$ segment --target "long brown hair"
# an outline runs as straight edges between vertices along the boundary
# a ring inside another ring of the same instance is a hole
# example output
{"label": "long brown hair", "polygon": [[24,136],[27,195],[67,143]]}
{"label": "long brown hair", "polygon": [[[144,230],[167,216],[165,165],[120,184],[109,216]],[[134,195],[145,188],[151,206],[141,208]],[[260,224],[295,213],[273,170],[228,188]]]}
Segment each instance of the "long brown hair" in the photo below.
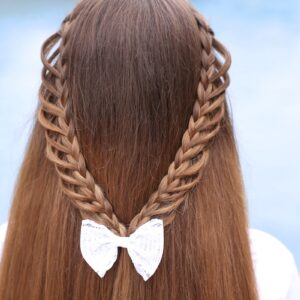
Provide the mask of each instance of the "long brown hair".
{"label": "long brown hair", "polygon": [[[207,22],[186,0],[82,0],[64,20],[59,30],[45,41],[42,47],[43,70],[37,119],[17,182],[0,271],[0,299],[227,299],[257,299],[247,232],[248,228],[243,185],[231,118],[225,94],[229,81],[230,54],[218,40]],[[83,218],[89,218],[107,226],[117,234],[126,236],[154,216],[164,221],[165,243],[162,260],[155,274],[146,282],[136,272],[125,249],[119,248],[119,258],[102,280],[83,260],[79,246],[80,225]]]}

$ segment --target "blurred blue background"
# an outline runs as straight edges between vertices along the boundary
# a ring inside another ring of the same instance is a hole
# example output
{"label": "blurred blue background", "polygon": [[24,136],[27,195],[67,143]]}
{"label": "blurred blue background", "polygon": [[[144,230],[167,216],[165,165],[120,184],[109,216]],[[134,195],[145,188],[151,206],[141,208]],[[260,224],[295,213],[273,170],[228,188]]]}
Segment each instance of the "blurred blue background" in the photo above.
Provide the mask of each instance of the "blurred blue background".
{"label": "blurred blue background", "polygon": [[[293,253],[300,269],[300,153],[300,98],[298,90],[300,78],[299,74],[300,66],[300,1],[294,0],[281,1],[277,0],[222,0],[200,1],[193,0],[192,3],[206,16],[217,36],[231,52],[233,60],[231,70],[231,85],[229,89],[229,98],[233,113],[235,128],[246,188],[251,226],[269,232],[282,241]],[[31,127],[37,102],[37,96],[40,80],[41,63],[39,55],[42,42],[57,29],[65,14],[71,10],[76,1],[14,0],[0,0],[0,129],[0,224],[7,220],[14,185]]]}

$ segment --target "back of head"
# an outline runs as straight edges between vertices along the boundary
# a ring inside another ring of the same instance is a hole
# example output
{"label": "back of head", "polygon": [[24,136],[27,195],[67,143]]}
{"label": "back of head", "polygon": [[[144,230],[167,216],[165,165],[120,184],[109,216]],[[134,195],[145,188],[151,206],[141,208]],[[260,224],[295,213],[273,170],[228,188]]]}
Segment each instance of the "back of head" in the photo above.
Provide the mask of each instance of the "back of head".
{"label": "back of head", "polygon": [[[243,186],[232,126],[225,95],[229,82],[230,55],[224,46],[215,38],[214,33],[205,20],[188,2],[181,0],[82,0],[64,20],[59,31],[46,40],[42,48],[43,71],[37,119],[18,180],[9,220],[8,232],[0,270],[0,299],[257,299],[249,247]],[[118,260],[102,279],[82,259],[79,244],[80,220],[88,218],[106,226],[117,235],[126,236],[154,217],[163,220],[165,237],[163,258],[155,274],[146,282],[137,274],[125,249],[120,249]]]}

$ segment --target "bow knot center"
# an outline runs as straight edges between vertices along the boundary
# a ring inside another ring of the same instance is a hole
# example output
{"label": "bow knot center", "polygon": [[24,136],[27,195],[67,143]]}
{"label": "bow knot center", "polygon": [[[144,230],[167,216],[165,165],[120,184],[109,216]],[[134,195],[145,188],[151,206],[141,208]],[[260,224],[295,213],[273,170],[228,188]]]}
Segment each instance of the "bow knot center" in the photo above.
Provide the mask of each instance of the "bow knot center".
{"label": "bow knot center", "polygon": [[115,242],[116,246],[124,248],[128,248],[130,240],[129,241],[129,237],[116,236],[115,238]]}

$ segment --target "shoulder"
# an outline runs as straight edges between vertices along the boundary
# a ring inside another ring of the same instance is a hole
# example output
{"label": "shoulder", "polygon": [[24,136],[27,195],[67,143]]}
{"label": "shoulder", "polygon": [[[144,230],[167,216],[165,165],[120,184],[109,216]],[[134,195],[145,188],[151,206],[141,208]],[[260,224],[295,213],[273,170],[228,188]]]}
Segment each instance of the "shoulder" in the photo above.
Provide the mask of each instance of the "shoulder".
{"label": "shoulder", "polygon": [[294,258],[292,254],[289,250],[283,243],[273,236],[263,231],[251,228],[249,231],[250,246],[259,295],[261,300],[284,299],[295,300],[300,298],[300,279]]}
{"label": "shoulder", "polygon": [[6,235],[6,233],[8,224],[7,222],[1,225],[0,226],[0,259],[1,257],[3,248]]}

